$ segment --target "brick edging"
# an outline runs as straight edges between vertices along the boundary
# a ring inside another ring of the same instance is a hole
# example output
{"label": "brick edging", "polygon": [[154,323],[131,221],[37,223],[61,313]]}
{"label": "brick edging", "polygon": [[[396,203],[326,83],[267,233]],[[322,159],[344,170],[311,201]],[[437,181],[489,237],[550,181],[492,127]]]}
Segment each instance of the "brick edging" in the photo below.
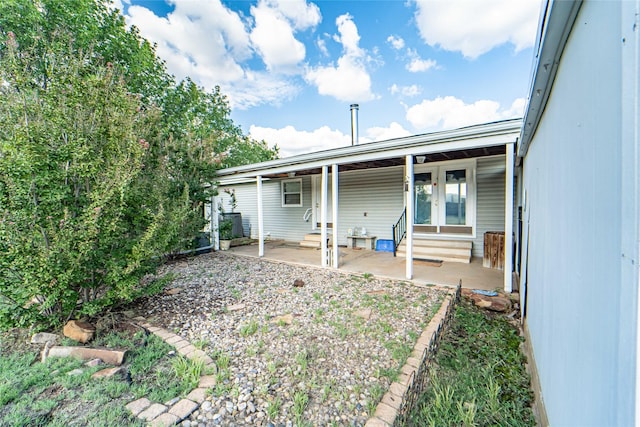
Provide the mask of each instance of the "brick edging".
{"label": "brick edging", "polygon": [[[199,382],[198,386],[194,389],[183,399],[176,398],[164,404],[151,402],[145,396],[127,404],[126,408],[137,418],[146,422],[151,426],[168,426],[178,424],[198,409],[207,397],[207,389],[215,386],[215,375],[202,375]],[[175,348],[178,353],[191,360],[203,360],[205,368],[203,373],[215,366],[215,362],[204,351],[196,349],[190,342],[175,334],[165,329],[153,326],[143,317],[136,317],[131,320],[136,321],[139,325],[160,338]]]}
{"label": "brick edging", "polygon": [[461,287],[459,285],[456,290],[448,292],[440,307],[418,339],[411,354],[402,368],[398,379],[390,385],[389,389],[378,404],[374,413],[366,422],[365,427],[387,427],[399,425],[404,425],[410,411],[420,395],[426,387],[429,380],[428,373],[430,364],[438,347],[442,332],[452,318],[455,306],[460,298]]}

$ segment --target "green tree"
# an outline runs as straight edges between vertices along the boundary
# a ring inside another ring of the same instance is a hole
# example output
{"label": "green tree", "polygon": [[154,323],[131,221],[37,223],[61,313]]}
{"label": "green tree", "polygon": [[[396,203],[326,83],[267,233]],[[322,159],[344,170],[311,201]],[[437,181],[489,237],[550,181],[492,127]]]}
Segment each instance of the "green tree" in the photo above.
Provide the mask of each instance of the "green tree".
{"label": "green tree", "polygon": [[152,109],[140,109],[140,98],[129,93],[120,75],[110,66],[100,67],[89,64],[87,57],[72,50],[48,52],[53,64],[49,68],[46,86],[35,84],[32,78],[33,58],[26,52],[18,53],[15,41],[10,34],[5,52],[0,60],[0,75],[2,98],[0,105],[0,284],[0,324],[29,324],[46,319],[53,321],[72,316],[76,310],[84,314],[93,314],[101,308],[114,302],[131,300],[145,290],[139,287],[140,278],[153,267],[153,259],[171,237],[171,222],[188,212],[186,194],[183,198],[183,212],[168,211],[159,195],[151,192],[148,199],[133,196],[139,191],[150,131],[159,121],[159,112]]}
{"label": "green tree", "polygon": [[0,3],[0,170],[0,324],[29,324],[34,322],[62,320],[77,313],[92,314],[111,303],[130,300],[145,290],[139,286],[140,279],[163,255],[187,248],[204,224],[202,209],[215,190],[216,169],[277,158],[277,149],[244,136],[230,118],[229,103],[218,87],[208,92],[188,79],[177,84],[150,43],[141,38],[136,28],[127,28],[121,15],[101,0],[6,0]]}

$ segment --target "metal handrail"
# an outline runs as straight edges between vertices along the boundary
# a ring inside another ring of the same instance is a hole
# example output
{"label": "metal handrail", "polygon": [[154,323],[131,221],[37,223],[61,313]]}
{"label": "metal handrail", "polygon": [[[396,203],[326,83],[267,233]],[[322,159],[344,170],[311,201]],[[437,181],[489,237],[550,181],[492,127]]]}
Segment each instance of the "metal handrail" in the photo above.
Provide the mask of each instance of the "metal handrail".
{"label": "metal handrail", "polygon": [[393,252],[395,258],[397,249],[399,247],[402,240],[406,235],[406,207],[402,213],[400,217],[396,223],[392,228],[392,233],[394,242],[393,245]]}
{"label": "metal handrail", "polygon": [[312,214],[312,208],[308,208],[305,212],[303,216],[303,220],[306,222],[308,222]]}

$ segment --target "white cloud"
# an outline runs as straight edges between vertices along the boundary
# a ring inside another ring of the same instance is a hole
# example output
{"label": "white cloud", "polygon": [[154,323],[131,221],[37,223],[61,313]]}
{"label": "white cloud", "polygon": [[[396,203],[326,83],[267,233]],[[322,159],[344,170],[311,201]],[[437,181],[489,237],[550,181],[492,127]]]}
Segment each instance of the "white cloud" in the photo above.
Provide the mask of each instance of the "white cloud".
{"label": "white cloud", "polygon": [[403,49],[405,45],[404,41],[401,37],[397,36],[391,35],[387,38],[387,41],[394,49],[399,50]]}
{"label": "white cloud", "polygon": [[332,38],[343,46],[343,55],[337,60],[337,65],[331,64],[308,69],[304,79],[316,86],[319,94],[330,96],[342,101],[352,102],[356,101],[361,102],[373,99],[374,95],[371,91],[371,78],[366,68],[366,52],[358,46],[360,38],[356,25],[349,14],[339,16],[335,21],[339,32]]}
{"label": "white cloud", "polygon": [[221,85],[222,92],[229,97],[229,104],[232,109],[244,110],[253,107],[268,103],[275,105],[279,105],[283,102],[291,99],[300,91],[300,87],[288,79],[272,73],[247,71],[244,79],[238,81],[228,85]]}
{"label": "white cloud", "polygon": [[403,137],[411,135],[411,133],[396,122],[392,122],[388,127],[376,127],[368,128],[365,133],[370,140],[376,141],[380,141],[397,138]]}
{"label": "white cloud", "polygon": [[524,99],[519,98],[514,101],[508,110],[501,109],[498,101],[486,100],[480,100],[470,104],[466,104],[461,100],[452,96],[438,97],[432,100],[425,100],[407,109],[406,118],[416,129],[428,131],[457,128],[477,124],[518,117],[522,115],[525,103]]}
{"label": "white cloud", "polygon": [[326,41],[320,38],[318,38],[316,42],[316,44],[321,53],[325,56],[329,56],[329,52],[326,46]]}
{"label": "white cloud", "polygon": [[437,66],[437,61],[429,59],[425,60],[424,59],[414,58],[408,65],[407,63],[406,69],[411,72],[422,72],[427,71]]}
{"label": "white cloud", "polygon": [[346,135],[339,131],[330,129],[328,126],[323,126],[311,132],[305,131],[300,131],[291,126],[287,126],[280,129],[262,127],[251,125],[249,132],[249,136],[257,140],[265,140],[271,146],[275,144],[279,147],[281,157],[288,157],[300,154],[347,146],[351,144],[351,135]]}
{"label": "white cloud", "polygon": [[300,62],[304,60],[306,51],[304,45],[295,38],[292,25],[280,11],[271,7],[265,2],[261,2],[256,6],[251,7],[251,13],[255,20],[255,26],[252,31],[250,37],[251,41],[263,60],[268,70],[275,71],[280,71],[292,68]]}
{"label": "white cloud", "polygon": [[243,79],[244,72],[239,62],[251,57],[251,50],[249,36],[239,16],[222,5],[219,0],[211,0],[206,2],[188,2],[176,1],[174,10],[166,18],[157,16],[147,8],[133,5],[128,8],[126,19],[128,24],[137,26],[144,37],[157,44],[158,55],[166,61],[168,70],[179,79],[189,76],[197,82],[210,88],[217,84]]}
{"label": "white cloud", "polygon": [[[337,130],[333,130],[326,126],[321,127],[312,131],[300,131],[291,126],[277,129],[252,125],[249,131],[249,136],[257,140],[265,140],[269,146],[278,145],[282,158],[306,153],[351,146],[351,135]],[[388,127],[375,127],[367,129],[359,139],[359,143],[363,144],[407,136],[412,134],[396,122],[392,122]]]}
{"label": "white cloud", "polygon": [[400,94],[406,97],[413,97],[418,95],[422,92],[422,88],[418,85],[404,86],[398,86],[397,84],[393,84],[389,89],[390,93],[393,95]]}
{"label": "white cloud", "polygon": [[465,57],[473,59],[504,43],[510,43],[514,45],[516,52],[533,45],[536,33],[541,0],[486,0],[482,1],[458,0],[413,0],[416,4],[415,18],[422,39],[431,46],[439,46],[445,50],[460,51]]}
{"label": "white cloud", "polygon": [[306,0],[273,0],[268,2],[273,8],[277,9],[287,18],[293,23],[296,30],[304,30],[315,27],[321,22],[322,18],[319,8],[313,3],[307,3]]}
{"label": "white cloud", "polygon": [[[139,28],[141,35],[157,45],[157,53],[166,62],[168,71],[181,80],[188,76],[209,90],[219,84],[228,98],[232,108],[243,109],[262,104],[279,104],[295,95],[301,88],[290,75],[305,56],[304,45],[294,38],[294,30],[309,28],[321,21],[318,7],[301,0],[265,0],[254,8],[257,14],[253,22],[224,6],[220,0],[174,0],[174,9],[165,17],[156,16],[152,11],[141,6],[132,5],[127,8],[126,22]],[[247,62],[257,52],[261,54],[270,73],[252,71]],[[124,4],[130,0],[119,0]]]}

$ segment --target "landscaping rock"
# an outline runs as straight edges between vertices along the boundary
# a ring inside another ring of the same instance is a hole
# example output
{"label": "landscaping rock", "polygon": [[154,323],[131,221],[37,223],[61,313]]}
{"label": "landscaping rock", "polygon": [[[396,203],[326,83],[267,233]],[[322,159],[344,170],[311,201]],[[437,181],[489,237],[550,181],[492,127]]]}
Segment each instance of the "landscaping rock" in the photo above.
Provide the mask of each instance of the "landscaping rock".
{"label": "landscaping rock", "polygon": [[295,287],[302,287],[306,284],[305,283],[304,281],[300,279],[295,279],[293,285]]}
{"label": "landscaping rock", "polygon": [[94,367],[103,364],[103,362],[101,359],[97,358],[91,360],[86,363],[85,362],[85,366],[90,367]]}
{"label": "landscaping rock", "polygon": [[508,312],[511,308],[511,302],[508,298],[500,296],[496,296],[492,297],[478,294],[471,294],[470,297],[474,304],[478,307],[487,309],[492,311],[499,312]]}
{"label": "landscaping rock", "polygon": [[283,323],[287,325],[291,325],[293,321],[293,314],[289,313],[288,314],[274,317],[270,322],[274,324]]}
{"label": "landscaping rock", "polygon": [[96,379],[103,378],[110,378],[114,376],[123,372],[125,368],[121,367],[115,367],[111,368],[107,368],[96,372],[92,375],[92,378]]}
{"label": "landscaping rock", "polygon": [[164,293],[167,295],[173,295],[178,294],[182,289],[178,287],[176,288],[174,288],[166,290],[165,291]]}
{"label": "landscaping rock", "polygon": [[44,344],[48,342],[55,344],[59,340],[59,336],[56,334],[49,333],[45,332],[35,333],[31,338],[31,343],[34,344]]}
{"label": "landscaping rock", "polygon": [[369,320],[371,316],[372,312],[373,311],[369,308],[365,309],[355,310],[354,315],[361,318],[365,320]]}
{"label": "landscaping rock", "polygon": [[241,303],[237,304],[227,306],[227,311],[232,312],[241,310],[245,308],[247,304]]}
{"label": "landscaping rock", "polygon": [[94,337],[96,329],[94,326],[87,322],[82,321],[78,320],[71,320],[64,326],[63,331],[64,336],[81,343],[86,343]]}
{"label": "landscaping rock", "polygon": [[68,346],[54,346],[48,349],[48,354],[43,353],[43,358],[45,361],[47,357],[74,357],[83,360],[101,359],[105,363],[118,366],[122,364],[126,353],[126,351],[111,350]]}
{"label": "landscaping rock", "polygon": [[84,371],[82,369],[78,368],[68,372],[67,375],[70,376],[77,376],[82,375]]}

